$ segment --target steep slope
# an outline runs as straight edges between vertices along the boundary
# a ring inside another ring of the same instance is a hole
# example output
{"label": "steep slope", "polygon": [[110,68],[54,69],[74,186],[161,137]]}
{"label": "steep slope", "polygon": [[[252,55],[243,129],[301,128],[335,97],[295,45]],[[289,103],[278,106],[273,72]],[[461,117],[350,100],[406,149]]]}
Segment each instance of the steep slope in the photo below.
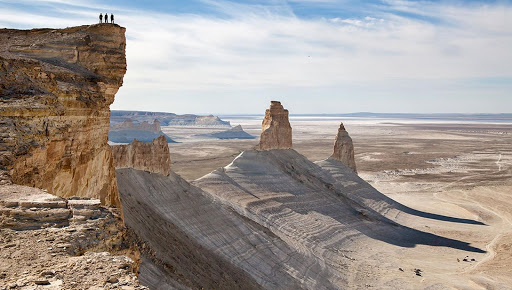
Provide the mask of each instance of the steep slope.
{"label": "steep slope", "polygon": [[[362,287],[361,283],[384,285],[392,278],[394,287],[406,287],[410,283],[409,278],[403,278],[383,274],[398,268],[400,264],[397,258],[404,249],[424,245],[452,249],[450,253],[465,251],[476,253],[485,252],[461,241],[445,238],[400,225],[401,219],[392,218],[405,213],[406,208],[381,194],[361,179],[350,169],[337,160],[329,160],[320,163],[324,168],[310,161],[295,151],[291,150],[246,151],[241,154],[229,165],[193,182],[197,186],[216,197],[222,203],[230,206],[238,212],[270,230],[298,252],[307,255],[323,264],[337,275],[338,281],[343,281],[338,286]],[[467,221],[454,219],[457,223]]]}
{"label": "steep slope", "polygon": [[180,286],[209,289],[299,289],[303,288],[316,289],[333,289],[342,282],[324,264],[305,253],[297,251],[267,229],[234,211],[228,206],[223,205],[201,190],[191,185],[174,173],[167,176],[130,169],[117,169],[117,174],[126,225],[140,240],[143,255],[139,278],[143,284],[156,289]]}
{"label": "steep slope", "polygon": [[115,25],[102,24],[61,29],[44,29],[22,30],[4,29],[0,31],[0,168],[8,171],[15,183],[47,189],[50,193],[64,197],[75,196],[86,196],[100,199],[103,204],[120,205],[112,162],[112,154],[107,143],[110,113],[109,106],[122,83],[126,70],[125,47],[125,28]]}

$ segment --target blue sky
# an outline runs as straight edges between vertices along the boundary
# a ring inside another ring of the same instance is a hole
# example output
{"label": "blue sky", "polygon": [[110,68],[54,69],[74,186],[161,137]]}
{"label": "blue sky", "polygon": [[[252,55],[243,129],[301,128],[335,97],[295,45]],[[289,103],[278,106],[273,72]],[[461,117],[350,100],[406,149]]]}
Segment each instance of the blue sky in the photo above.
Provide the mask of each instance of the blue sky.
{"label": "blue sky", "polygon": [[206,113],[223,114],[262,113],[270,100],[281,100],[292,113],[344,113],[366,111],[376,112],[463,113],[512,113],[512,1],[407,1],[401,0],[363,1],[341,0],[306,0],[220,1],[216,0],[162,1],[0,0],[0,27],[27,29],[35,27],[64,27],[97,22],[98,13],[114,13],[119,24],[127,28],[127,47],[128,69],[123,86],[116,97],[112,109],[163,111],[182,113]]}

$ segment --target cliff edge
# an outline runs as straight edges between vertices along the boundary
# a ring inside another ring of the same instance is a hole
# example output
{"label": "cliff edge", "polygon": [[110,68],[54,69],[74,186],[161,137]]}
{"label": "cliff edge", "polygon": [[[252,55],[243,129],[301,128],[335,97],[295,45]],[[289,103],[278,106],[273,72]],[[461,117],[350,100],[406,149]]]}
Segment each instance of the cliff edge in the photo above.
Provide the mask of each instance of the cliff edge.
{"label": "cliff edge", "polygon": [[107,143],[108,137],[110,111],[109,107],[122,83],[126,68],[125,50],[126,46],[125,28],[115,25],[96,24],[62,29],[0,30],[0,169],[8,172],[14,183],[46,189],[53,194],[64,197],[77,196],[99,198],[102,204],[120,206],[111,149]]}

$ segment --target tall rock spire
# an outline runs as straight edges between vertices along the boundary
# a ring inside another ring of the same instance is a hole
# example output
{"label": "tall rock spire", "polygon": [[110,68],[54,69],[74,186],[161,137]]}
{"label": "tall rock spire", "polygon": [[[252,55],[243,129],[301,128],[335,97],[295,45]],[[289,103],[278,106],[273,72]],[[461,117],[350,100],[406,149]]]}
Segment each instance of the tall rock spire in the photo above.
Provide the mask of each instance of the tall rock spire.
{"label": "tall rock spire", "polygon": [[341,123],[336,136],[333,153],[329,158],[337,160],[341,162],[346,166],[350,168],[357,173],[355,161],[354,156],[354,148],[352,140],[345,128],[342,122]]}
{"label": "tall rock spire", "polygon": [[271,105],[269,109],[266,110],[264,119],[262,123],[262,131],[258,148],[260,150],[285,149],[292,149],[292,129],[289,122],[288,115],[289,114],[288,110],[284,109],[280,102],[276,101],[271,101]]}

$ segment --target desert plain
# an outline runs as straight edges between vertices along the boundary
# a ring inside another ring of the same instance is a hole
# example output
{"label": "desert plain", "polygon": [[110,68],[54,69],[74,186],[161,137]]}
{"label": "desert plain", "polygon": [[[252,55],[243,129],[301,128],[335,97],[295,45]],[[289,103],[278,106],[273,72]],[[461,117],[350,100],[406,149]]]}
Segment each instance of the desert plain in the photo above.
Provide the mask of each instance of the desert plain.
{"label": "desert plain", "polygon": [[[373,255],[361,265],[375,264],[380,270],[376,273],[370,269],[358,269],[358,280],[368,287],[414,288],[428,285],[435,288],[444,289],[448,285],[461,289],[512,289],[512,124],[510,120],[498,121],[458,120],[369,118],[349,118],[322,116],[291,116],[290,121],[293,131],[293,148],[314,162],[328,158],[332,152],[335,134],[342,121],[354,142],[356,163],[359,176],[389,197],[415,210],[432,214],[432,216],[403,219],[403,225],[428,233],[467,243],[477,251],[418,244],[413,247],[402,247],[379,241],[374,243]],[[228,165],[242,151],[252,149],[258,142],[258,138],[250,140],[224,140],[197,137],[196,135],[226,130],[198,127],[162,127],[162,131],[178,142],[169,145],[173,170],[187,180],[192,181],[220,167]],[[223,120],[230,121],[233,126],[240,124],[246,132],[257,137],[261,131],[262,116],[222,116]],[[386,285],[376,285],[374,275],[385,276]],[[398,283],[405,274],[414,284],[402,285]],[[422,276],[416,275],[415,269],[421,269]]]}

